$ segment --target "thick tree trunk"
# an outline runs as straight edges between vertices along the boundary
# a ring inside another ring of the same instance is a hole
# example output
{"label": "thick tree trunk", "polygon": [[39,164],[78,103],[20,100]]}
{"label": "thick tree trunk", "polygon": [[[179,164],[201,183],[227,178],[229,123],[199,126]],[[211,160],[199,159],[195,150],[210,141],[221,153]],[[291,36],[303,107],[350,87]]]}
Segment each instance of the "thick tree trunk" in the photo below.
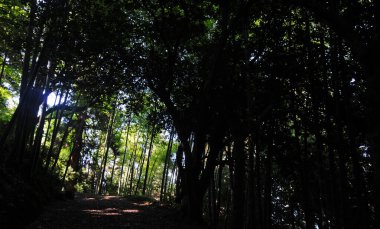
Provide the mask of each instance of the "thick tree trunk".
{"label": "thick tree trunk", "polygon": [[184,200],[188,202],[183,203],[186,208],[186,213],[185,213],[187,221],[195,223],[199,223],[203,222],[203,202],[204,194],[206,193],[200,193],[199,184],[200,183],[192,182],[192,184],[188,189],[190,193],[187,193],[187,196],[185,196]]}
{"label": "thick tree trunk", "polygon": [[[18,167],[23,160],[23,156],[28,147],[28,141],[31,142],[33,137],[33,132],[37,123],[37,119],[36,119],[38,112],[39,107],[43,100],[42,91],[44,90],[41,88],[36,88],[28,88],[27,98],[20,102],[19,107],[20,105],[20,112],[16,119],[16,127],[15,132],[16,130],[15,141],[17,143],[14,148],[12,157],[11,158],[12,163],[10,163],[16,167]],[[26,162],[30,164],[30,161]]]}
{"label": "thick tree trunk", "polygon": [[45,87],[45,92],[43,96],[44,97],[43,101],[44,100],[42,108],[42,112],[38,123],[38,127],[34,141],[32,151],[33,158],[31,174],[32,175],[37,166],[39,160],[42,140],[44,128],[46,115],[47,103],[48,96],[50,95],[50,92],[48,88],[49,86],[49,80],[51,76],[48,75],[46,80]]}

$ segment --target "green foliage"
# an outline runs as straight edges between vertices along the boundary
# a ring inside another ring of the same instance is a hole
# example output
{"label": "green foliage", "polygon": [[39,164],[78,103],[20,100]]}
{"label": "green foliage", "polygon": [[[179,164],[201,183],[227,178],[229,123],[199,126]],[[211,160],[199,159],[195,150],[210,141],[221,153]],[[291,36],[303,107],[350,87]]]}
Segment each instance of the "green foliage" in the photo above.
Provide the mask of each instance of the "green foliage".
{"label": "green foliage", "polygon": [[0,88],[0,126],[4,126],[10,119],[13,112],[13,110],[9,109],[8,106],[8,100],[12,99],[11,98],[11,95],[8,90],[5,89],[1,87]]}

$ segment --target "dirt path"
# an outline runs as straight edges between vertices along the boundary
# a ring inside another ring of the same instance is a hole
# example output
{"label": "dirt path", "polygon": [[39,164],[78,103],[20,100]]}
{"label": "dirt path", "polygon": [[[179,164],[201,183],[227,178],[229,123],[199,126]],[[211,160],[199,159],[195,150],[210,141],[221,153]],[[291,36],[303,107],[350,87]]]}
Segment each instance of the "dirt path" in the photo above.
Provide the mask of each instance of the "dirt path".
{"label": "dirt path", "polygon": [[135,229],[150,228],[154,229],[169,228],[194,228],[189,226],[184,225],[178,218],[175,210],[167,206],[160,206],[156,203],[128,200],[124,198],[116,196],[98,196],[80,195],[73,200],[59,201],[47,207],[42,215],[33,223],[27,229],[54,229],[58,228],[73,229],[82,229],[89,228],[94,229],[98,228],[103,229],[123,228],[128,229]]}

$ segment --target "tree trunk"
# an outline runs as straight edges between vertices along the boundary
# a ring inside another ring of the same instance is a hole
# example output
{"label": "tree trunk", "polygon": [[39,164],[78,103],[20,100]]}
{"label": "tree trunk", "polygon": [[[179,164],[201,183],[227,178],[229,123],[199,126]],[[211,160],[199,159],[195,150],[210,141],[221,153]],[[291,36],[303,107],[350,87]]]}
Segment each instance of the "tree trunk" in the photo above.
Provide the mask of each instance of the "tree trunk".
{"label": "tree trunk", "polygon": [[100,182],[98,188],[98,194],[101,195],[102,193],[102,186],[104,182],[104,177],[107,164],[108,153],[109,151],[111,140],[113,127],[114,119],[116,111],[116,105],[113,106],[112,114],[111,114],[108,126],[106,141],[106,151],[104,157],[104,161],[102,167],[101,177]]}
{"label": "tree trunk", "polygon": [[92,187],[92,193],[95,194],[96,194],[98,189],[97,183],[98,185],[98,180],[97,171],[101,168],[98,168],[98,161],[99,153],[101,149],[101,144],[103,141],[102,137],[103,137],[101,132],[100,130],[99,139],[99,145],[97,150],[96,153],[95,157],[92,158],[93,162],[92,169],[93,174]]}
{"label": "tree trunk", "polygon": [[138,141],[139,137],[137,133],[137,136],[134,149],[133,158],[133,162],[131,157],[131,161],[130,170],[131,170],[130,175],[131,173],[130,178],[130,183],[129,192],[130,196],[132,194],[133,182],[135,167],[134,169],[135,165],[134,167],[137,157],[137,149]]}
{"label": "tree trunk", "polygon": [[155,132],[155,128],[153,125],[152,130],[151,136],[149,149],[148,153],[146,169],[145,174],[143,186],[142,195],[145,195],[146,187],[148,176],[149,171],[150,159],[152,153],[152,149],[154,140]]}
{"label": "tree trunk", "polygon": [[48,86],[49,86],[49,82],[50,76],[48,75],[46,80],[45,87],[44,100],[42,108],[42,112],[40,116],[40,119],[38,123],[38,127],[34,141],[32,151],[33,158],[31,174],[32,175],[37,166],[39,160],[41,147],[42,140],[46,115],[47,104],[47,100],[50,93]]}
{"label": "tree trunk", "polygon": [[234,168],[235,169],[234,174],[234,181],[233,192],[232,196],[233,204],[232,217],[231,228],[243,229],[245,220],[245,192],[244,194],[246,177],[245,174],[245,163],[246,157],[244,147],[244,136],[235,136],[233,152],[233,157],[235,165]]}
{"label": "tree trunk", "polygon": [[153,183],[155,176],[154,171],[156,167],[157,158],[157,156],[153,162],[152,168],[150,172],[149,177],[148,186],[150,187],[149,192],[149,196],[151,196],[152,191],[153,187]]}
{"label": "tree trunk", "polygon": [[75,113],[76,112],[72,111],[70,117],[68,119],[67,124],[65,128],[64,133],[61,140],[59,147],[58,145],[57,153],[55,157],[54,162],[51,168],[51,171],[54,171],[55,168],[59,159],[60,154],[62,150],[64,144],[69,133],[69,128],[72,123],[72,120]]}
{"label": "tree trunk", "polygon": [[130,180],[130,185],[129,194],[133,193],[132,192],[131,190],[132,190],[133,170],[134,169],[133,167],[136,157],[137,148],[139,136],[140,133],[138,131],[136,137],[134,145],[134,147],[129,160],[129,164],[126,177],[125,180],[125,188],[123,189],[127,189],[128,180]]}
{"label": "tree trunk", "polygon": [[6,67],[7,52],[5,52],[4,57],[1,68],[0,79],[0,85],[1,87],[3,77],[4,75],[5,65]]}
{"label": "tree trunk", "polygon": [[217,184],[217,188],[215,212],[215,227],[217,227],[219,223],[220,213],[221,205],[222,187],[223,170],[225,166],[225,162],[222,162],[223,154],[221,151],[219,159],[219,164],[217,176],[217,180],[218,180]]}
{"label": "tree trunk", "polygon": [[115,151],[114,153],[114,157],[113,164],[111,172],[110,182],[110,186],[112,186],[113,183],[114,173],[116,163],[117,155]]}
{"label": "tree trunk", "polygon": [[266,161],[265,165],[266,169],[265,177],[264,198],[264,228],[266,229],[270,229],[272,226],[272,183],[273,185],[272,176],[272,162],[274,146],[272,136],[270,136],[268,149]]}
{"label": "tree trunk", "polygon": [[70,167],[72,167],[73,171],[76,173],[73,179],[68,181],[66,184],[66,190],[74,192],[75,191],[74,186],[76,185],[78,178],[77,173],[78,173],[80,169],[80,165],[81,153],[83,146],[83,133],[86,119],[86,115],[83,111],[82,113],[78,115],[78,119],[74,129],[75,129],[75,135],[72,149],[70,154],[69,163]]}
{"label": "tree trunk", "polygon": [[119,177],[118,185],[118,189],[117,192],[119,196],[121,190],[122,184],[122,176],[123,176],[125,160],[127,152],[128,142],[130,126],[131,120],[129,119],[127,126],[127,131],[125,145],[123,158],[122,163],[122,165]]}
{"label": "tree trunk", "polygon": [[142,175],[143,168],[145,160],[145,156],[147,148],[147,146],[149,138],[149,130],[147,133],[146,140],[144,144],[144,148],[142,150],[139,161],[139,171],[138,178],[135,189],[135,195],[137,195],[137,192],[140,186],[141,179]]}
{"label": "tree trunk", "polygon": [[21,99],[24,95],[27,87],[29,71],[30,60],[32,49],[33,37],[33,33],[35,21],[37,6],[37,1],[35,0],[31,0],[30,10],[29,17],[29,22],[27,32],[27,39],[25,48],[25,52],[23,62],[23,67],[21,80],[20,91],[20,97]]}
{"label": "tree trunk", "polygon": [[167,174],[166,170],[167,171],[168,164],[170,157],[172,144],[174,133],[173,128],[172,128],[169,139],[169,141],[168,145],[165,159],[163,172],[161,184],[160,193],[160,202],[163,201],[164,189],[164,185],[166,181],[167,177],[166,174]]}
{"label": "tree trunk", "polygon": [[[47,158],[45,166],[45,170],[47,171],[50,165],[50,161],[53,153],[53,149],[55,144],[56,138],[58,134],[60,125],[62,118],[64,109],[60,110],[57,110],[57,111],[54,124],[53,127],[53,131],[52,135],[49,149],[47,154]],[[67,100],[69,93],[68,89],[67,92],[63,101],[63,104],[65,104]],[[59,100],[59,104],[61,102],[62,96]]]}
{"label": "tree trunk", "polygon": [[[44,136],[44,142],[42,148],[42,155],[45,156],[46,151],[46,147],[47,141],[49,137],[50,128],[53,115],[53,113],[51,113],[49,118],[48,119],[48,124],[46,132]],[[59,104],[57,104],[58,97],[61,98],[64,92],[64,90],[60,90],[62,91],[58,94],[60,95],[56,95],[54,101],[53,106],[57,106]],[[58,111],[59,110],[55,111],[58,112]]]}
{"label": "tree trunk", "polygon": [[182,199],[183,199],[183,195],[184,181],[183,182],[184,177],[183,160],[183,149],[181,145],[180,145],[177,150],[176,156],[176,160],[175,162],[178,170],[178,174],[176,182],[176,186],[175,201],[177,203],[181,203]]}

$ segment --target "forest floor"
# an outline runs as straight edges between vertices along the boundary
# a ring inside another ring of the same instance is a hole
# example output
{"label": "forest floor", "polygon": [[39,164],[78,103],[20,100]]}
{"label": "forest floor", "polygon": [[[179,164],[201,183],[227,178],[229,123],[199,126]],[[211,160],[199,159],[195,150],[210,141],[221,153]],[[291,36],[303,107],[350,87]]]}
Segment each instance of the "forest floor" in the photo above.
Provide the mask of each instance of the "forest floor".
{"label": "forest floor", "polygon": [[41,215],[37,220],[27,227],[27,229],[84,229],[88,228],[95,229],[112,229],[116,228],[135,229],[166,229],[183,228],[187,229],[194,228],[203,228],[187,225],[179,218],[178,210],[168,205],[161,205],[156,202],[151,202],[143,200],[137,200],[116,196],[105,196],[85,195],[77,194],[73,200],[57,201],[46,207]]}

